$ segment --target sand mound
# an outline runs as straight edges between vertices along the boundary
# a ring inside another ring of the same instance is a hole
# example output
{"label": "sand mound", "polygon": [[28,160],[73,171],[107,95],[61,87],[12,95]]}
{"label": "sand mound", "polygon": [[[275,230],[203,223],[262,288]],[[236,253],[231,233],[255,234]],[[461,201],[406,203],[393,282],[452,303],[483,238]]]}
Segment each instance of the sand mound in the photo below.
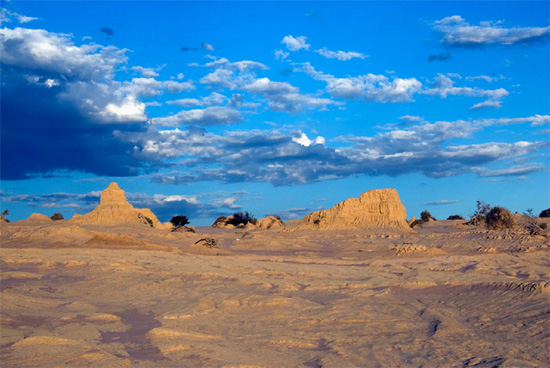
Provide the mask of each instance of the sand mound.
{"label": "sand mound", "polygon": [[308,229],[312,228],[326,230],[330,229],[332,230],[366,228],[395,228],[410,229],[407,223],[406,209],[401,203],[399,196],[395,189],[379,189],[365,192],[358,198],[351,198],[339,203],[329,210],[323,210],[310,213],[303,219],[299,227],[304,229]]}
{"label": "sand mound", "polygon": [[137,209],[127,202],[124,191],[120,188],[118,184],[113,182],[102,192],[99,205],[90,213],[83,215],[76,214],[70,221],[77,224],[110,225],[143,225],[163,229],[169,229],[173,226],[170,224],[162,224],[150,209]]}
{"label": "sand mound", "polygon": [[283,226],[283,222],[278,218],[274,216],[267,216],[257,222],[257,227],[263,229],[268,229],[272,228],[281,227]]}

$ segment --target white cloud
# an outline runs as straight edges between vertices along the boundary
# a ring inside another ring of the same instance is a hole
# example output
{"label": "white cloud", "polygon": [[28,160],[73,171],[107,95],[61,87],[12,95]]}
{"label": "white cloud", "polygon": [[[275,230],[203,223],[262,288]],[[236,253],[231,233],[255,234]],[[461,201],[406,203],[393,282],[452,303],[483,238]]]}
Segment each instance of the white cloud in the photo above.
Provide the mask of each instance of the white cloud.
{"label": "white cloud", "polygon": [[471,107],[469,108],[472,110],[491,107],[497,109],[495,108],[499,108],[502,106],[501,101],[495,100],[488,100],[475,104]]}
{"label": "white cloud", "polygon": [[492,83],[498,81],[498,80],[504,78],[502,77],[498,78],[496,77],[492,77],[485,75],[480,75],[478,76],[469,76],[465,78],[466,80],[471,81],[479,80],[483,80],[489,83]]}
{"label": "white cloud", "polygon": [[18,67],[31,69],[37,72],[44,72],[62,75],[66,78],[93,79],[112,78],[116,66],[127,61],[124,51],[111,46],[105,47],[94,44],[85,44],[81,46],[75,46],[68,35],[53,33],[39,29],[27,29],[18,27],[14,29],[0,28],[0,36],[2,40],[0,44],[0,54],[2,54],[2,63],[6,65],[13,65]]}
{"label": "white cloud", "polygon": [[300,94],[298,88],[293,86],[286,82],[280,82],[272,81],[268,78],[259,78],[250,84],[242,88],[245,90],[252,93],[260,94],[269,100],[269,107],[274,111],[284,111],[292,113],[296,113],[306,109],[325,108],[329,105],[338,105],[339,103],[330,99],[315,97],[315,96]]}
{"label": "white cloud", "polygon": [[501,106],[501,99],[509,95],[508,91],[502,88],[491,90],[485,90],[477,88],[465,87],[455,87],[452,79],[440,73],[435,78],[431,88],[424,90],[422,93],[429,95],[438,95],[442,98],[445,98],[449,95],[460,95],[472,97],[485,97],[490,100],[474,105],[471,109],[477,109],[485,107],[492,107],[497,108]]}
{"label": "white cloud", "polygon": [[135,97],[150,97],[158,95],[161,93],[162,83],[158,81],[153,78],[133,78],[130,82],[126,81],[122,83],[122,85],[119,89],[119,91],[127,95]]}
{"label": "white cloud", "polygon": [[279,60],[283,60],[287,58],[290,54],[289,53],[282,50],[275,50],[275,52],[274,54],[276,59]]}
{"label": "white cloud", "polygon": [[225,58],[221,58],[213,61],[204,65],[205,67],[216,68],[222,68],[232,70],[237,70],[243,72],[243,71],[262,70],[267,70],[268,68],[267,66],[261,63],[253,61],[248,60],[244,60],[236,62],[231,62]]}
{"label": "white cloud", "polygon": [[350,60],[354,58],[358,58],[363,59],[367,58],[368,56],[364,54],[352,51],[351,52],[337,51],[331,51],[324,47],[324,48],[316,50],[314,51],[316,52],[323,56],[327,58],[335,58],[339,60],[344,61]]}
{"label": "white cloud", "polygon": [[[286,133],[275,129],[264,131],[234,131],[217,135],[196,129],[187,131],[165,130],[149,136],[149,142],[135,142],[143,148],[143,154],[155,157],[167,157],[174,158],[185,155],[186,159],[180,161],[181,165],[192,168],[192,173],[179,173],[170,178],[162,176],[162,183],[184,183],[213,180],[228,182],[257,181],[268,181],[276,185],[286,185],[339,178],[362,174],[395,176],[406,173],[419,172],[431,177],[444,177],[469,173],[488,176],[483,166],[494,163],[531,157],[539,151],[550,147],[550,142],[489,142],[472,144],[450,145],[453,139],[460,138],[463,142],[475,133],[489,126],[531,123],[545,118],[535,116],[524,118],[515,118],[444,121],[431,123],[423,121],[410,127],[363,137],[341,137],[333,142],[345,142],[337,149],[325,146],[323,137],[311,139],[301,131]],[[502,171],[491,173],[500,175],[517,173],[523,175],[540,170],[543,164],[533,164],[526,170],[519,170],[519,163],[513,162],[518,168],[503,166]]]}
{"label": "white cloud", "polygon": [[302,132],[301,135],[292,138],[292,141],[297,143],[303,146],[308,147],[312,145],[316,145],[319,144],[324,145],[326,141],[324,137],[319,136],[314,139],[316,140],[310,140],[305,133]]}
{"label": "white cloud", "polygon": [[368,74],[355,77],[337,78],[332,75],[323,73],[315,70],[309,63],[303,63],[300,70],[306,73],[315,79],[327,82],[326,91],[334,97],[349,99],[355,99],[368,101],[387,102],[404,102],[411,101],[413,94],[421,90],[422,84],[415,78],[401,79],[403,78],[394,78],[391,80],[387,77],[383,75]]}
{"label": "white cloud", "polygon": [[155,125],[170,127],[176,127],[182,125],[197,125],[201,126],[210,125],[228,125],[237,123],[242,121],[242,115],[236,110],[224,107],[209,107],[205,109],[186,110],[170,116],[151,119],[151,123]]}
{"label": "white cloud", "polygon": [[132,69],[137,72],[142,74],[143,77],[158,77],[159,75],[154,69],[150,68],[146,68],[139,66],[136,66],[132,67]]}
{"label": "white cloud", "polygon": [[179,93],[183,91],[190,91],[195,89],[197,88],[193,85],[192,81],[184,82],[178,82],[170,80],[162,82],[163,87],[165,88],[167,92],[175,94]]}
{"label": "white cloud", "polygon": [[231,62],[225,58],[217,59],[204,65],[205,67],[214,68],[215,70],[202,78],[199,82],[203,84],[207,84],[211,86],[211,88],[218,87],[233,89],[239,88],[247,84],[251,83],[255,76],[254,71],[259,70],[264,70],[269,69],[264,64],[257,62],[246,60],[235,62]]}
{"label": "white cloud", "polygon": [[508,45],[518,43],[534,41],[550,34],[550,27],[526,27],[504,28],[491,22],[480,22],[480,26],[475,26],[471,25],[460,16],[456,15],[444,18],[435,22],[434,29],[443,33],[442,42],[456,46],[473,46],[497,44]]}
{"label": "white cloud", "polygon": [[14,17],[16,21],[21,24],[30,22],[39,19],[35,17],[33,17],[25,16],[8,10],[4,8],[0,9],[0,25],[5,22],[11,22]]}
{"label": "white cloud", "polygon": [[182,73],[178,73],[177,78],[179,80],[183,79],[184,78],[184,74]]}
{"label": "white cloud", "polygon": [[202,43],[202,47],[208,51],[209,51],[213,52],[214,50],[213,46],[207,43]]}
{"label": "white cloud", "polygon": [[204,97],[200,99],[192,98],[179,99],[177,100],[169,101],[165,102],[170,105],[175,105],[185,107],[206,106],[219,105],[227,103],[230,100],[225,96],[215,92],[213,92],[208,96]]}
{"label": "white cloud", "polygon": [[307,37],[304,36],[294,37],[291,35],[289,35],[284,37],[281,43],[286,45],[287,48],[291,51],[298,51],[302,49],[309,50],[309,49],[311,45],[310,45],[306,43]]}
{"label": "white cloud", "polygon": [[530,174],[543,171],[548,171],[548,167],[543,164],[537,163],[533,163],[531,164],[525,164],[513,166],[501,169],[494,169],[476,168],[475,172],[476,171],[480,177],[491,177],[514,176],[518,176]]}
{"label": "white cloud", "polygon": [[192,196],[180,195],[169,195],[155,194],[151,197],[155,202],[159,204],[163,204],[173,202],[181,202],[183,201],[190,204],[199,205],[202,203],[198,200],[196,195]]}
{"label": "white cloud", "polygon": [[114,103],[110,103],[106,105],[104,110],[99,114],[107,120],[111,121],[113,120],[119,122],[126,122],[145,121],[147,118],[145,114],[145,104],[137,100],[130,96],[129,96],[124,99],[118,104]]}
{"label": "white cloud", "polygon": [[418,122],[423,120],[423,117],[417,116],[405,115],[400,117],[399,118],[399,119],[404,120],[410,122]]}

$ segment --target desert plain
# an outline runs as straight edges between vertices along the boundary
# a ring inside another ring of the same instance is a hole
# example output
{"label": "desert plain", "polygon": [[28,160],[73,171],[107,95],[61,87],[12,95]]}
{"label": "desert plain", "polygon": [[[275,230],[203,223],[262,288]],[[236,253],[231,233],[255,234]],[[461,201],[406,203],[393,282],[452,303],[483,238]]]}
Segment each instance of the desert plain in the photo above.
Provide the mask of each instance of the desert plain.
{"label": "desert plain", "polygon": [[47,216],[35,215],[26,220],[1,224],[1,367],[440,367],[546,367],[550,365],[550,302],[548,234],[530,235],[522,225],[521,215],[515,228],[502,230],[467,225],[465,220],[431,221],[413,229],[390,227],[320,229],[304,226],[303,221],[291,221],[274,228],[229,228],[197,227],[194,232],[182,232],[140,224],[113,225],[70,221],[52,221]]}

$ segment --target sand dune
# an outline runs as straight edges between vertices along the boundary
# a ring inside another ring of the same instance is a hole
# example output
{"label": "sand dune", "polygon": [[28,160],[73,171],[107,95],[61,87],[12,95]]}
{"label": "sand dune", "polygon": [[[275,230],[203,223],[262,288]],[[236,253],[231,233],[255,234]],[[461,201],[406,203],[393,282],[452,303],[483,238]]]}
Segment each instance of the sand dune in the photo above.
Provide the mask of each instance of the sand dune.
{"label": "sand dune", "polygon": [[[461,221],[433,221],[414,232],[396,229],[342,230],[310,230],[282,228],[260,230],[197,228],[197,233],[173,233],[145,226],[124,226],[76,225],[67,221],[49,222],[33,219],[2,225],[2,294],[2,367],[104,366],[313,367],[430,367],[447,366],[476,367],[538,367],[550,364],[550,322],[547,237],[527,235],[520,230],[496,231],[462,225]],[[220,248],[208,248],[194,242],[206,236],[217,238]]]}

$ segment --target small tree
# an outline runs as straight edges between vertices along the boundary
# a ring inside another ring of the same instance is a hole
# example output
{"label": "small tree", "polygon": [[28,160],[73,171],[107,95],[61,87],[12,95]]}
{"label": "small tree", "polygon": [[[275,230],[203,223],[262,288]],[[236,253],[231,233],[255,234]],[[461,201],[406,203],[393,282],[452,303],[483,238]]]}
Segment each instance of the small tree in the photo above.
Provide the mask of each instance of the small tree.
{"label": "small tree", "polygon": [[466,224],[471,225],[476,225],[474,226],[480,225],[486,222],[486,217],[490,210],[491,210],[491,206],[488,204],[482,201],[478,200],[477,203],[477,207],[475,212],[470,216],[470,221]]}
{"label": "small tree", "polygon": [[54,213],[51,217],[50,216],[51,220],[57,221],[60,220],[64,220],[64,218],[62,214],[58,212]]}
{"label": "small tree", "polygon": [[10,210],[6,209],[2,212],[2,219],[6,222],[11,222],[5,217],[9,216],[9,211]]}
{"label": "small tree", "polygon": [[550,217],[550,208],[547,209],[540,212],[539,217],[543,218],[548,217]]}
{"label": "small tree", "polygon": [[430,212],[426,210],[425,210],[421,212],[421,218],[422,222],[429,222],[431,220],[436,221],[436,219],[432,216]]}
{"label": "small tree", "polygon": [[183,226],[184,226],[190,223],[187,217],[188,216],[184,216],[180,215],[182,216],[175,216],[169,221],[177,228]]}

